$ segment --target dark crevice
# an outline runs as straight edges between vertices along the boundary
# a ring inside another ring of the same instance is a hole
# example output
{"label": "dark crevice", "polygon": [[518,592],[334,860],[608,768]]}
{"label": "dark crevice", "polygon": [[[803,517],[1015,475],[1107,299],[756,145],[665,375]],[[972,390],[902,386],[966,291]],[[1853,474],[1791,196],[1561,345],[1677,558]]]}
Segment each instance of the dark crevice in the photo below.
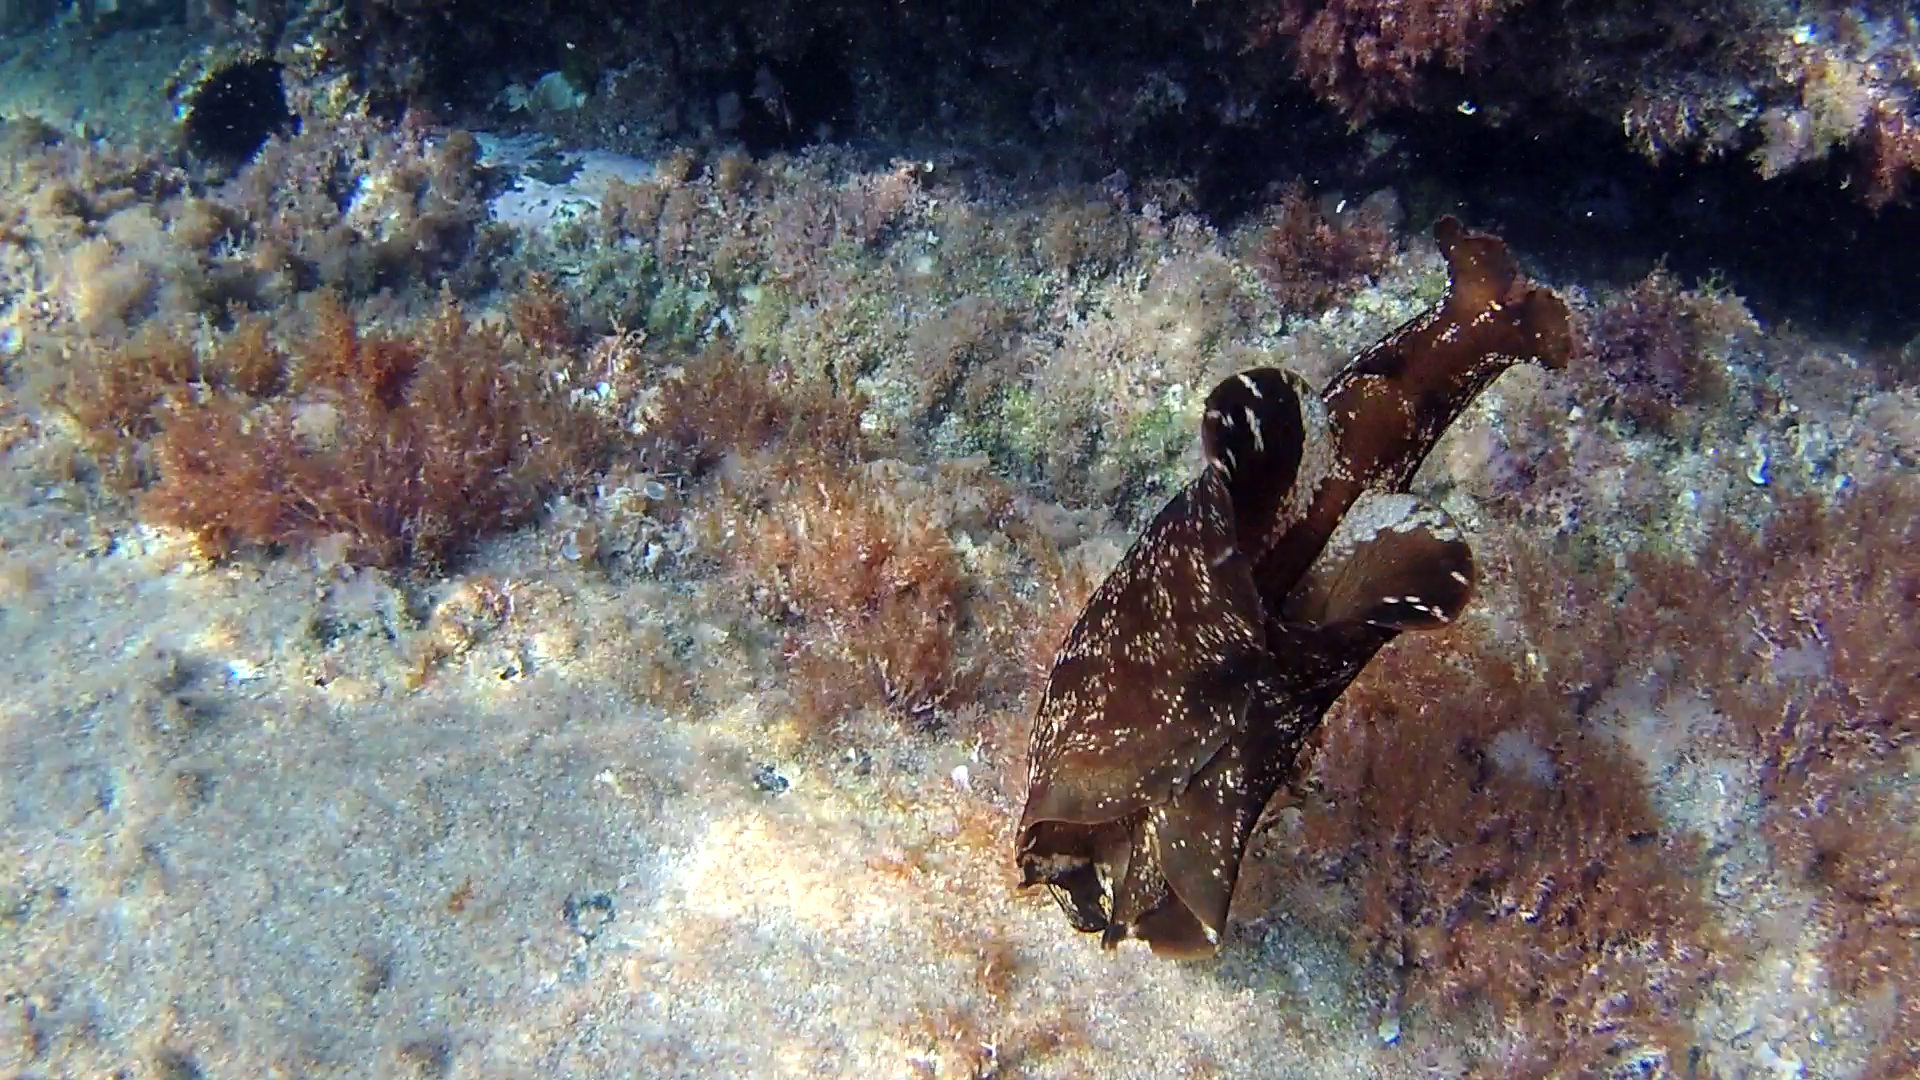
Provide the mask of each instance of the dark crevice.
{"label": "dark crevice", "polygon": [[212,72],[190,93],[183,129],[187,148],[202,158],[228,165],[243,163],[255,155],[271,135],[286,128],[292,121],[283,84],[281,66],[270,60],[260,59],[231,63]]}
{"label": "dark crevice", "polygon": [[[1552,277],[1603,283],[1630,283],[1661,261],[1685,280],[1716,276],[1769,320],[1876,347],[1899,346],[1920,331],[1920,212],[1898,205],[1874,214],[1843,181],[1847,160],[1764,181],[1741,150],[1705,163],[1678,158],[1656,166],[1635,153],[1617,127],[1535,106],[1504,126],[1444,105],[1383,117],[1361,134],[1291,77],[1283,50],[1249,50],[1229,12],[1214,5],[933,3],[907,6],[841,0],[830,19],[807,26],[798,7],[777,34],[721,13],[657,29],[630,13],[615,19],[603,3],[553,3],[539,18],[456,0],[424,36],[415,24],[430,106],[485,112],[506,78],[529,79],[555,67],[581,69],[576,85],[593,85],[593,74],[651,55],[698,111],[728,97],[738,122],[720,135],[760,154],[796,149],[822,138],[896,147],[943,148],[1037,183],[1091,183],[1121,172],[1133,191],[1183,189],[1191,208],[1226,229],[1260,213],[1293,178],[1358,195],[1389,185],[1399,193],[1417,227],[1446,210],[1501,233]],[[1429,97],[1455,101],[1458,77],[1439,72]],[[1141,106],[1159,86],[1182,98],[1173,106]],[[1628,57],[1643,45],[1630,34],[1605,46]]]}
{"label": "dark crevice", "polygon": [[1426,117],[1400,132],[1407,182],[1439,186],[1471,220],[1495,229],[1556,276],[1621,285],[1636,279],[1661,262],[1684,279],[1717,278],[1746,300],[1759,318],[1774,323],[1791,321],[1829,336],[1869,346],[1898,346],[1920,331],[1920,211],[1904,205],[1871,211],[1842,182],[1850,163],[1839,159],[1772,180],[1762,179],[1741,153],[1706,162],[1674,161],[1656,166],[1624,146],[1618,133],[1590,123],[1569,124],[1553,134],[1535,135],[1490,128],[1464,118]]}

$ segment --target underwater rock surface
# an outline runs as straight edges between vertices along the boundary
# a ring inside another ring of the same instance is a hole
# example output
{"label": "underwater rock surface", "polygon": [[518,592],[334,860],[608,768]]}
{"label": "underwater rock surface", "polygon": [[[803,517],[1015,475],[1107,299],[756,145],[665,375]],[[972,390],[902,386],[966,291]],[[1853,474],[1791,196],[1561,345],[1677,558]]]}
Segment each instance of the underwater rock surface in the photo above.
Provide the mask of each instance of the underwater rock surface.
{"label": "underwater rock surface", "polygon": [[[1920,703],[1920,399],[1910,186],[1913,29],[1882,5],[1663,5],[1657,41],[1609,9],[1429,4],[837,5],[838,25],[791,4],[113,3],[0,5],[0,1066],[6,1077],[1252,1076],[1911,1075],[1920,1069],[1914,759]],[[1021,849],[1079,927],[1213,960],[1181,965],[1065,932],[1061,903],[1022,884]],[[272,74],[206,113],[196,93],[236,70]],[[1363,41],[1393,48],[1387,68],[1355,65]]]}

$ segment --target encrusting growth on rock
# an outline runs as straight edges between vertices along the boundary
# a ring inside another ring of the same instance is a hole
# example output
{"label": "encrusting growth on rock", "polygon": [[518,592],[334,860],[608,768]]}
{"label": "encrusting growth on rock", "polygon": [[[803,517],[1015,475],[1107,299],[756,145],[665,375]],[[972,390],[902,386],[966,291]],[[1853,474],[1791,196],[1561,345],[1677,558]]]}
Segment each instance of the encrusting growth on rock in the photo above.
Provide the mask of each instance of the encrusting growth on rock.
{"label": "encrusting growth on rock", "polygon": [[1047,884],[1077,930],[1102,933],[1105,946],[1133,937],[1166,955],[1206,956],[1217,950],[1249,834],[1271,795],[1292,775],[1298,751],[1329,708],[1378,650],[1402,631],[1447,625],[1471,597],[1475,571],[1469,546],[1445,513],[1404,492],[1415,471],[1452,421],[1505,368],[1525,360],[1560,369],[1574,349],[1567,309],[1559,296],[1525,282],[1503,242],[1445,218],[1434,229],[1451,277],[1444,301],[1357,356],[1318,394],[1292,373],[1258,368],[1228,377],[1208,395],[1202,431],[1204,471],[1170,500],[1091,599],[1058,653],[1034,726],[1028,801],[1019,827],[1017,858],[1025,885]]}

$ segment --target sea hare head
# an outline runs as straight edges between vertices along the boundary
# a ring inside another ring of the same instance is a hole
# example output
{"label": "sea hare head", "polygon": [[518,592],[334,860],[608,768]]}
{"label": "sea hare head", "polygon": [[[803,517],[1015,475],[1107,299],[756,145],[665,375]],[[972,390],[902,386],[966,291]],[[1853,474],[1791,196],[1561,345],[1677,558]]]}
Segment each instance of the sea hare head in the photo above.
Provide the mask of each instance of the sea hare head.
{"label": "sea hare head", "polygon": [[1034,725],[1030,787],[1016,852],[1024,884],[1046,884],[1077,930],[1101,933],[1107,946],[1132,937],[1167,955],[1210,955],[1219,944],[1248,835],[1274,790],[1291,777],[1300,745],[1376,651],[1400,632],[1447,625],[1472,596],[1473,564],[1467,543],[1446,515],[1403,490],[1448,423],[1504,368],[1523,359],[1560,367],[1572,349],[1565,306],[1556,295],[1524,283],[1503,243],[1444,218],[1434,233],[1451,271],[1447,299],[1354,359],[1318,394],[1289,372],[1257,368],[1224,379],[1209,395],[1202,429],[1203,472],[1168,502],[1090,599],[1056,658]]}

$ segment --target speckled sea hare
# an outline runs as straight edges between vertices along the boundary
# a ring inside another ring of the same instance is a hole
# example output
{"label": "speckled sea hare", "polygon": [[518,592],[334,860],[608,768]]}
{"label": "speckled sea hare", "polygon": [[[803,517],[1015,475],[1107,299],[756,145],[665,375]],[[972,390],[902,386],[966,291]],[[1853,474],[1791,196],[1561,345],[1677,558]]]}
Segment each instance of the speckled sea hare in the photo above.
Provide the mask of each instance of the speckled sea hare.
{"label": "speckled sea hare", "polygon": [[1046,884],[1077,930],[1102,933],[1106,947],[1132,937],[1169,956],[1210,956],[1219,946],[1246,842],[1267,801],[1293,771],[1300,746],[1374,654],[1401,631],[1443,626],[1459,615],[1473,592],[1471,549],[1444,513],[1404,492],[1412,476],[1449,424],[1502,370],[1523,360],[1563,368],[1574,342],[1562,299],[1523,280],[1503,242],[1445,218],[1433,233],[1450,271],[1444,301],[1357,356],[1318,394],[1291,372],[1256,368],[1228,378],[1210,392],[1203,420],[1204,471],[1169,501],[1091,598],[1058,654],[1034,726],[1028,799],[1018,834],[1017,860],[1026,885]]}

